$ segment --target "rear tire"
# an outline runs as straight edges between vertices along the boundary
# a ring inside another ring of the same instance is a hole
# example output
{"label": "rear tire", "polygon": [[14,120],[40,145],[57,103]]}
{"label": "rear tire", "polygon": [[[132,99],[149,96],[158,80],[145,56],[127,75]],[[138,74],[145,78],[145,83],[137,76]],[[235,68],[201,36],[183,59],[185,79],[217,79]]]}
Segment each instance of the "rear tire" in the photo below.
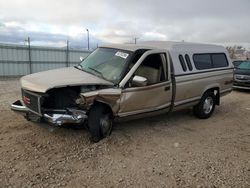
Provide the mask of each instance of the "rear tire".
{"label": "rear tire", "polygon": [[204,94],[201,99],[199,103],[195,107],[194,105],[193,111],[195,116],[201,119],[205,119],[209,118],[212,114],[215,108],[216,100],[216,98],[213,92],[211,91],[205,93]]}
{"label": "rear tire", "polygon": [[106,137],[110,135],[112,131],[113,125],[112,115],[109,109],[105,106],[101,104],[96,104],[90,109],[88,121],[88,125],[91,136],[91,140],[94,142],[99,142],[101,139]]}

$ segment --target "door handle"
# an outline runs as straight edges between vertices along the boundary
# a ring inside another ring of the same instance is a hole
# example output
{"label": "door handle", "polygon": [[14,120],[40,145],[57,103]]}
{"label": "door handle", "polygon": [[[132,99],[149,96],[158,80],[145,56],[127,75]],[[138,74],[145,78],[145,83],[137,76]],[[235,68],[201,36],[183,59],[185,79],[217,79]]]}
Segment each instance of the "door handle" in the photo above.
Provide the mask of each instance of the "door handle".
{"label": "door handle", "polygon": [[163,89],[166,91],[170,90],[170,86],[167,86]]}

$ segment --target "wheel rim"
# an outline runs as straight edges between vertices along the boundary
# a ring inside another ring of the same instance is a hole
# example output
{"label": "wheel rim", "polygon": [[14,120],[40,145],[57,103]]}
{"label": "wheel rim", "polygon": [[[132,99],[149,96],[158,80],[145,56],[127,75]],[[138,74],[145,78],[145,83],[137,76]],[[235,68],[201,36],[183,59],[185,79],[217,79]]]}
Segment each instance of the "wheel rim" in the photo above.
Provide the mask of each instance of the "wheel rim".
{"label": "wheel rim", "polygon": [[100,119],[101,132],[102,132],[103,137],[109,136],[112,128],[112,120],[111,120],[109,115],[106,115]]}
{"label": "wheel rim", "polygon": [[209,97],[206,98],[203,105],[203,109],[206,114],[208,114],[212,111],[213,105],[214,101],[213,103],[213,98],[209,96]]}

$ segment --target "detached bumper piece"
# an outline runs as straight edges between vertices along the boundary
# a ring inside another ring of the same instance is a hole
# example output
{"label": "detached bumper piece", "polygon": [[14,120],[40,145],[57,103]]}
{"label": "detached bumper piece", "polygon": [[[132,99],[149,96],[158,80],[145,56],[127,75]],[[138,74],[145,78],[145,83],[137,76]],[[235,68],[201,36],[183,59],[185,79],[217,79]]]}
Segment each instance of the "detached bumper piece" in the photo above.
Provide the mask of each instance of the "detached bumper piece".
{"label": "detached bumper piece", "polygon": [[[88,118],[85,111],[74,109],[58,110],[46,110],[46,111],[41,117],[31,112],[28,108],[24,106],[20,100],[18,100],[11,105],[11,110],[23,114],[26,119],[29,120],[33,121],[38,122],[41,120],[42,120],[56,126],[61,126],[65,124],[83,124],[86,119]],[[39,121],[37,120],[38,118],[39,120]],[[35,116],[36,118],[33,117]]]}

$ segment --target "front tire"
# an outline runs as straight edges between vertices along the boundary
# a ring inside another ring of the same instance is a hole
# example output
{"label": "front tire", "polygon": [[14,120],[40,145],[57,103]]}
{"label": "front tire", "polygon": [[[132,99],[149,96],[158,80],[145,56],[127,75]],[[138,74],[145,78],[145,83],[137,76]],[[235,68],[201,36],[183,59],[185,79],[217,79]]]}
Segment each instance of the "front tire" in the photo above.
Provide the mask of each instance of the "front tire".
{"label": "front tire", "polygon": [[111,134],[113,126],[113,122],[112,115],[109,109],[105,105],[99,104],[95,104],[90,110],[89,114],[88,123],[89,130],[91,135],[91,139],[93,142],[97,142],[101,140],[103,138],[107,137]]}
{"label": "front tire", "polygon": [[201,119],[205,119],[209,118],[212,114],[215,108],[216,100],[216,98],[213,92],[210,91],[205,93],[204,94],[201,99],[199,103],[195,107],[194,105],[193,111],[195,116]]}

